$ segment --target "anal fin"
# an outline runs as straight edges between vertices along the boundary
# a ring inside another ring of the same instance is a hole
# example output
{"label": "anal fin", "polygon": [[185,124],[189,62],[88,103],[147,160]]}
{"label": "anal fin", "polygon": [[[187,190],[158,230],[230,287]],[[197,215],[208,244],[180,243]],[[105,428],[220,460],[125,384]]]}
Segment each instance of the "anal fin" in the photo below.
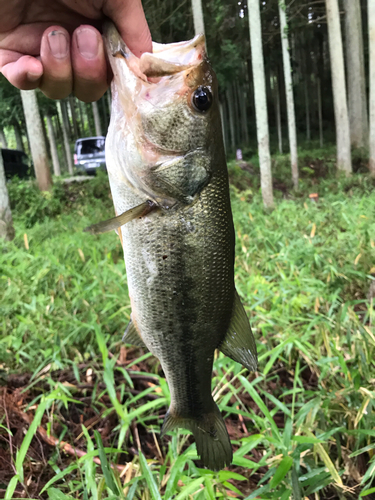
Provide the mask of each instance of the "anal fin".
{"label": "anal fin", "polygon": [[147,201],[125,212],[118,216],[112,218],[108,220],[95,224],[88,227],[83,230],[85,232],[89,232],[92,234],[99,234],[111,231],[112,230],[117,229],[123,225],[137,218],[143,217],[159,207],[153,202],[151,201]]}
{"label": "anal fin", "polygon": [[127,327],[123,336],[122,341],[125,343],[134,345],[138,347],[140,347],[148,351],[147,347],[144,343],[137,331],[135,326],[132,320],[131,319]]}
{"label": "anal fin", "polygon": [[256,371],[257,367],[257,356],[256,345],[246,313],[236,290],[233,309],[230,325],[225,338],[219,348],[225,355],[244,366],[250,371]]}

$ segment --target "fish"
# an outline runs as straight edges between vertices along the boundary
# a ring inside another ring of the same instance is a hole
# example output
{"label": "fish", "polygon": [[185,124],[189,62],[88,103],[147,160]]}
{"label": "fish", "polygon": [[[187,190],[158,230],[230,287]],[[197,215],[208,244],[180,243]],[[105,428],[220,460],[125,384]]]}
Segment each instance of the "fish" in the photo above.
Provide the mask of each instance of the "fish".
{"label": "fish", "polygon": [[206,55],[204,35],[199,35],[189,41],[167,44],[153,43],[153,51],[138,58],[127,47],[114,25],[108,22],[104,28],[104,38],[107,55],[113,72],[111,117],[106,142],[106,162],[116,217],[89,227],[87,231],[96,234],[116,229],[122,242],[132,313],[123,338],[125,342],[146,349],[158,358],[170,389],[171,402],[163,423],[161,435],[181,426],[193,433],[198,454],[204,466],[212,470],[219,470],[231,463],[233,456],[231,444],[223,418],[212,396],[211,383],[215,348],[252,371],[257,369],[256,345],[248,319],[234,284],[235,235],[230,200],[228,176],[220,117],[217,79]]}

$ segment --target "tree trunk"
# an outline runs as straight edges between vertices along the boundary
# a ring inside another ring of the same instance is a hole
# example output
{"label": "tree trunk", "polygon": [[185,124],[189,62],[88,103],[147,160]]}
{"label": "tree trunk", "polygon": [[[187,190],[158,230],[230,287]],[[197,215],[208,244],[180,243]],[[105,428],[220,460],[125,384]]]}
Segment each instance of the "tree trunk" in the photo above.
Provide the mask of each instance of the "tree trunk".
{"label": "tree trunk", "polygon": [[15,121],[13,126],[16,143],[16,149],[22,151],[24,151],[24,148],[22,140],[22,136],[20,131],[20,127],[17,121]]}
{"label": "tree trunk", "polygon": [[235,152],[236,146],[235,130],[233,102],[231,96],[230,90],[229,87],[226,91],[226,98],[229,118],[230,134],[231,152]]}
{"label": "tree trunk", "polygon": [[107,101],[107,102],[109,114],[109,116],[111,115],[111,111],[112,101],[110,88],[109,87],[106,93]]}
{"label": "tree trunk", "polygon": [[350,175],[352,171],[350,141],[350,133],[345,78],[343,50],[338,3],[338,0],[326,0],[326,4],[328,31],[330,49],[331,69],[335,115],[337,152],[337,166],[338,170],[345,172],[346,175]]}
{"label": "tree trunk", "polygon": [[249,108],[249,112],[251,117],[255,116],[255,105],[253,96],[254,96],[253,76],[252,69],[252,65],[251,58],[249,58],[247,62],[247,67],[248,87],[248,96],[253,98],[249,98],[249,103],[248,101]]}
{"label": "tree trunk", "polygon": [[61,112],[61,107],[56,102],[57,106],[57,115],[56,113],[55,118],[53,121],[55,136],[56,137],[62,139],[63,137],[63,131],[62,129],[60,115],[62,119]]}
{"label": "tree trunk", "polygon": [[102,115],[104,119],[105,129],[107,129],[109,124],[108,117],[108,112],[104,97],[104,95],[98,102],[102,103],[101,104],[102,110],[103,115]]}
{"label": "tree trunk", "polygon": [[61,176],[60,164],[59,162],[57,148],[54,131],[53,126],[52,119],[50,115],[47,115],[46,117],[48,133],[51,153],[54,173],[54,175],[59,176]]}
{"label": "tree trunk", "polygon": [[351,142],[352,146],[357,147],[366,147],[368,144],[368,124],[367,105],[366,86],[363,43],[362,22],[360,0],[344,0],[345,16],[346,43],[348,95]]}
{"label": "tree trunk", "polygon": [[369,167],[371,176],[375,178],[375,4],[373,0],[368,0],[368,13],[369,35],[369,62],[370,70],[369,74],[370,88],[370,138],[369,142],[370,148],[370,156]]}
{"label": "tree trunk", "polygon": [[70,146],[69,135],[69,124],[66,109],[63,102],[59,101],[61,115],[62,121],[63,137],[65,154],[67,163],[68,169],[69,174],[73,175],[73,167],[72,156]]}
{"label": "tree trunk", "polygon": [[80,121],[80,126],[83,137],[86,135],[85,127],[85,123],[83,109],[83,103],[80,101],[78,101],[78,106]]}
{"label": "tree trunk", "polygon": [[10,202],[7,187],[3,161],[1,149],[0,150],[0,237],[8,241],[12,240],[14,238],[15,234],[10,206]]}
{"label": "tree trunk", "polygon": [[87,119],[87,123],[88,127],[89,136],[93,136],[94,134],[91,123],[90,118],[91,118],[92,106],[88,103],[84,105],[84,108]]}
{"label": "tree trunk", "polygon": [[269,140],[269,134],[267,104],[264,64],[263,54],[259,0],[248,0],[249,20],[250,39],[252,59],[252,68],[254,88],[254,94],[256,118],[258,147],[261,179],[261,185],[263,202],[265,207],[270,208],[274,207],[273,193],[271,163]]}
{"label": "tree trunk", "polygon": [[245,146],[249,144],[249,139],[247,119],[247,107],[246,105],[247,101],[245,92],[243,87],[238,86],[237,84],[238,99],[241,117],[242,135]]}
{"label": "tree trunk", "polygon": [[4,131],[2,127],[0,127],[0,142],[2,147],[6,149],[8,147],[6,137]]}
{"label": "tree trunk", "polygon": [[60,171],[62,168],[60,167],[63,167],[63,169],[67,170],[67,162],[65,152],[64,143],[63,136],[64,138],[60,117],[61,113],[61,109],[58,105],[58,102],[57,104],[57,114],[52,117],[52,121],[54,128],[55,137],[57,140],[57,144],[61,143],[62,147],[59,153],[59,155]]}
{"label": "tree trunk", "polygon": [[29,135],[26,126],[26,131],[25,135],[26,141],[25,140],[26,146],[25,153],[29,156],[31,156],[31,152],[30,141]]}
{"label": "tree trunk", "polygon": [[269,109],[270,105],[272,102],[272,96],[271,75],[271,69],[266,67],[265,67],[265,74],[266,94],[266,98],[267,110]]}
{"label": "tree trunk", "polygon": [[225,153],[227,153],[227,137],[225,120],[224,111],[224,107],[222,103],[223,102],[219,102],[219,107],[221,119],[222,130],[223,138]]}
{"label": "tree trunk", "polygon": [[73,125],[74,135],[74,139],[76,140],[81,136],[77,120],[77,116],[75,108],[74,98],[71,94],[71,96],[69,96],[69,104],[71,112],[72,119]]}
{"label": "tree trunk", "polygon": [[309,95],[309,85],[308,76],[306,72],[305,75],[304,84],[305,104],[306,124],[306,137],[307,141],[311,141],[311,137],[310,116]]}
{"label": "tree trunk", "polygon": [[42,130],[43,132],[44,142],[46,146],[47,156],[48,161],[48,165],[51,165],[51,155],[50,153],[49,142],[46,128],[46,124],[44,119],[45,118],[41,116]]}
{"label": "tree trunk", "polygon": [[57,112],[52,118],[52,122],[54,130],[55,137],[62,137],[62,132],[60,124],[59,115]]}
{"label": "tree trunk", "polygon": [[239,147],[241,145],[243,140],[242,136],[240,116],[238,95],[236,87],[237,87],[237,82],[233,82],[231,86],[231,96],[234,106],[235,123],[236,139],[236,143]]}
{"label": "tree trunk", "polygon": [[194,30],[196,35],[199,34],[205,34],[204,20],[203,15],[202,4],[202,0],[192,0],[192,7],[194,23]]}
{"label": "tree trunk", "polygon": [[324,143],[323,128],[322,109],[321,88],[321,81],[319,77],[317,79],[317,89],[318,109],[319,125],[319,129],[320,147],[323,148]]}
{"label": "tree trunk", "polygon": [[[296,43],[295,41],[296,37],[294,32],[291,32],[290,41],[289,44],[288,29],[286,11],[286,7],[285,0],[280,0],[283,1],[283,10],[285,14],[285,29],[281,31],[286,37],[288,44],[289,53],[291,57],[288,58],[294,61],[297,61],[296,50]],[[296,70],[293,72],[291,72],[292,84],[297,86],[301,78],[300,68],[298,64],[296,64]],[[280,7],[280,2],[279,5]]]}
{"label": "tree trunk", "polygon": [[298,188],[299,175],[298,168],[297,141],[294,101],[292,77],[288,37],[285,0],[280,0],[279,5],[280,27],[281,32],[282,50],[284,70],[284,75],[286,94],[289,141],[291,160],[292,177],[294,188]]}
{"label": "tree trunk", "polygon": [[67,104],[67,101],[64,99],[60,101],[61,103],[61,108],[63,113],[66,118],[65,123],[69,141],[75,140],[74,139],[74,132],[72,129],[72,122],[69,115],[70,115],[70,108]]}
{"label": "tree trunk", "polygon": [[276,121],[277,129],[278,140],[278,144],[279,154],[283,154],[282,135],[281,117],[280,102],[279,81],[277,75],[272,75],[271,73],[272,87],[273,94],[274,100],[274,104]]}
{"label": "tree trunk", "polygon": [[52,186],[52,180],[49,165],[46,144],[43,130],[43,126],[39,111],[37,98],[35,90],[25,91],[21,91],[21,95],[26,123],[30,142],[31,153],[35,172],[39,188],[42,191],[50,190]]}
{"label": "tree trunk", "polygon": [[101,125],[99,111],[97,102],[92,102],[92,107],[94,119],[95,127],[95,131],[97,136],[102,136]]}

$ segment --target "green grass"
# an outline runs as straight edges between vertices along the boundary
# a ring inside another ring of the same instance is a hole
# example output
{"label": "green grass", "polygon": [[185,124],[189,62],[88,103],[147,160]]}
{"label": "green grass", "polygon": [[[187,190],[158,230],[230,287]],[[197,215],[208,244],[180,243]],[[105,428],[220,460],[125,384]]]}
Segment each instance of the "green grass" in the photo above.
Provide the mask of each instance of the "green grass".
{"label": "green grass", "polygon": [[[29,372],[23,410],[36,417],[18,450],[13,450],[15,469],[10,484],[0,484],[0,490],[8,488],[8,499],[25,489],[29,496],[53,499],[79,498],[206,499],[237,497],[250,499],[355,498],[372,492],[375,467],[374,359],[375,337],[373,300],[367,297],[375,274],[375,193],[368,177],[356,174],[351,180],[337,180],[329,169],[319,183],[307,168],[298,193],[293,193],[287,182],[287,193],[278,192],[276,209],[271,213],[263,211],[257,178],[230,164],[230,174],[234,185],[231,190],[236,235],[236,285],[250,319],[258,345],[259,371],[252,375],[220,353],[214,363],[213,385],[215,397],[229,425],[235,453],[232,467],[218,473],[199,468],[194,442],[184,430],[163,441],[157,440],[161,455],[153,447],[170,397],[157,360],[139,350],[122,348],[121,338],[129,319],[130,308],[120,242],[114,232],[93,238],[82,232],[83,227],[114,215],[103,176],[67,193],[56,187],[60,202],[51,210],[48,201],[23,203],[25,187],[12,186],[16,235],[14,242],[0,244],[1,293],[0,382],[11,387],[10,378]],[[51,446],[44,463],[47,472],[34,493],[30,470],[35,475],[37,459],[29,451],[40,446],[34,437],[38,418],[45,430],[89,453],[81,458],[69,457]],[[10,441],[6,416],[0,411],[0,452]],[[274,165],[276,179],[288,178],[287,160],[280,156]],[[103,426],[84,424],[88,411],[97,416]],[[141,372],[155,376],[141,387],[136,376]],[[110,468],[109,463],[128,464],[123,474]],[[309,201],[311,191],[319,194],[318,202]],[[32,207],[33,225],[24,212]],[[86,389],[91,376],[93,389]],[[100,458],[101,468],[92,458]],[[102,430],[108,424],[109,434]]]}

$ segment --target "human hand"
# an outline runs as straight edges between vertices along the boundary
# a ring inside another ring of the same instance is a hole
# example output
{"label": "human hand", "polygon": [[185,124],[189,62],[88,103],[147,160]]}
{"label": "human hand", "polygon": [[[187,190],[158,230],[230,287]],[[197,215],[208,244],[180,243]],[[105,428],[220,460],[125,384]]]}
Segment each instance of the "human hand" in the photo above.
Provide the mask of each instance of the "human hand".
{"label": "human hand", "polygon": [[107,65],[101,34],[98,30],[104,17],[109,17],[116,25],[125,41],[134,54],[139,56],[144,52],[152,52],[151,37],[140,0],[0,0],[0,69],[4,76],[17,88],[25,90],[40,88],[46,96],[55,99],[62,99],[72,92],[80,99],[87,102],[99,99],[108,87],[110,71]]}

